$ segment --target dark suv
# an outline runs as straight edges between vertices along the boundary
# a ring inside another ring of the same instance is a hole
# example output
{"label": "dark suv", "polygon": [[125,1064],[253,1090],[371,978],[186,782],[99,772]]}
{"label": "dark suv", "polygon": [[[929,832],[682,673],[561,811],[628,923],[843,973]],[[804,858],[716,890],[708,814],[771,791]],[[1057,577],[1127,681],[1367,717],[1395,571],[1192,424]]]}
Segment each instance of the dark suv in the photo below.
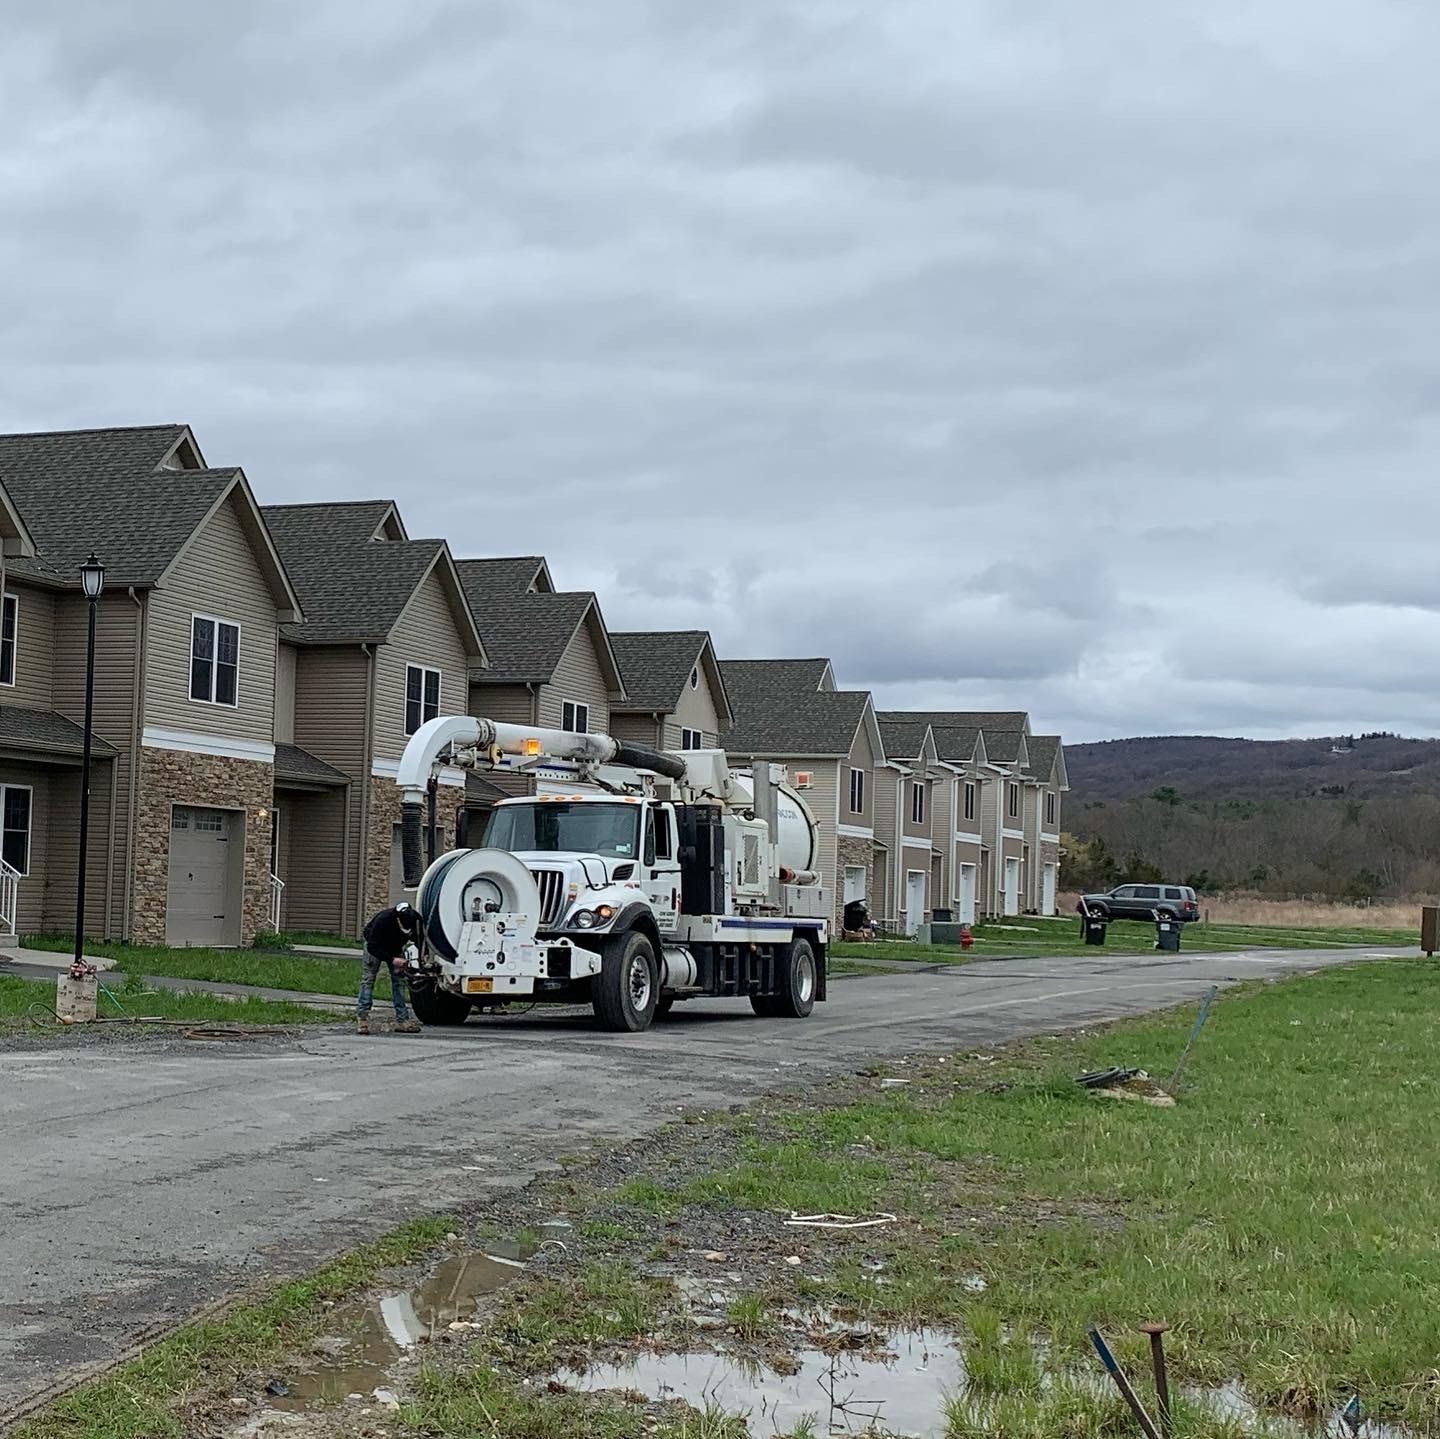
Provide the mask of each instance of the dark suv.
{"label": "dark suv", "polygon": [[1184,922],[1198,920],[1200,913],[1194,889],[1186,886],[1133,884],[1123,884],[1106,893],[1083,895],[1077,909],[1118,919],[1152,920],[1158,915]]}

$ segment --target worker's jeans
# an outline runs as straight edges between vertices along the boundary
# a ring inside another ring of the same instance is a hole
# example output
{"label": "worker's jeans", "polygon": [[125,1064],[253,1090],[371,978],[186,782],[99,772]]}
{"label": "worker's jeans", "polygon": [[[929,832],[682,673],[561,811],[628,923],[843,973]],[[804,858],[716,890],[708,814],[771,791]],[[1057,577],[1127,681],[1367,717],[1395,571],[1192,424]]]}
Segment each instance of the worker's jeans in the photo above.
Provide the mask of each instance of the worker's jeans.
{"label": "worker's jeans", "polygon": [[[362,958],[362,976],[358,996],[357,1017],[366,1017],[372,1008],[374,983],[380,970],[389,968],[389,962],[374,953],[366,946]],[[403,976],[391,970],[390,976],[392,999],[397,1021],[406,1021],[409,1017],[405,994],[406,981]]]}

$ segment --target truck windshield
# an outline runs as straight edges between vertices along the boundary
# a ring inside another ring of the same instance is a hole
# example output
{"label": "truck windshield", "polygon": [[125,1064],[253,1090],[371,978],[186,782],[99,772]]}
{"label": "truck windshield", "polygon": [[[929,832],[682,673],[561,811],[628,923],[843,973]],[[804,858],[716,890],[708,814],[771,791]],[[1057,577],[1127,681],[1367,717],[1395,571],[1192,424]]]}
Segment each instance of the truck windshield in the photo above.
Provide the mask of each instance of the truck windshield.
{"label": "truck windshield", "polygon": [[521,805],[502,805],[492,811],[484,833],[483,845],[515,852],[530,851],[592,853],[614,858],[636,858],[642,806],[622,804],[546,802]]}

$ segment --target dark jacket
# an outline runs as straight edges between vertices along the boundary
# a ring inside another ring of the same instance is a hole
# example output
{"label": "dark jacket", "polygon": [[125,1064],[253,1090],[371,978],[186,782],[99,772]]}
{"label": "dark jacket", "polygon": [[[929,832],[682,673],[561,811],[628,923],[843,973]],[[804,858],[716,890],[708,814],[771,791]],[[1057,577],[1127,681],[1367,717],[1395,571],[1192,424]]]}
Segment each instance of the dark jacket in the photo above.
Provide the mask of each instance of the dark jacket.
{"label": "dark jacket", "polygon": [[366,925],[363,934],[366,948],[382,959],[392,961],[400,957],[406,944],[420,942],[420,916],[414,909],[407,910],[404,915],[405,923],[395,908],[391,907],[376,913]]}

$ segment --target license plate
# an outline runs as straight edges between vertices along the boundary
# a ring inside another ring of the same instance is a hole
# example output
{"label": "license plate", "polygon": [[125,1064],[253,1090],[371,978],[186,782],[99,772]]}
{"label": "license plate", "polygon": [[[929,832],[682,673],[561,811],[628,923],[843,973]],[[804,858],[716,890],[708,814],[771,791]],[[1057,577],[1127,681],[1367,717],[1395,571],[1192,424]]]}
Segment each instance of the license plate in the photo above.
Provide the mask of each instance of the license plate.
{"label": "license plate", "polygon": [[465,993],[470,994],[487,994],[493,992],[493,981],[489,978],[467,978],[464,985]]}

